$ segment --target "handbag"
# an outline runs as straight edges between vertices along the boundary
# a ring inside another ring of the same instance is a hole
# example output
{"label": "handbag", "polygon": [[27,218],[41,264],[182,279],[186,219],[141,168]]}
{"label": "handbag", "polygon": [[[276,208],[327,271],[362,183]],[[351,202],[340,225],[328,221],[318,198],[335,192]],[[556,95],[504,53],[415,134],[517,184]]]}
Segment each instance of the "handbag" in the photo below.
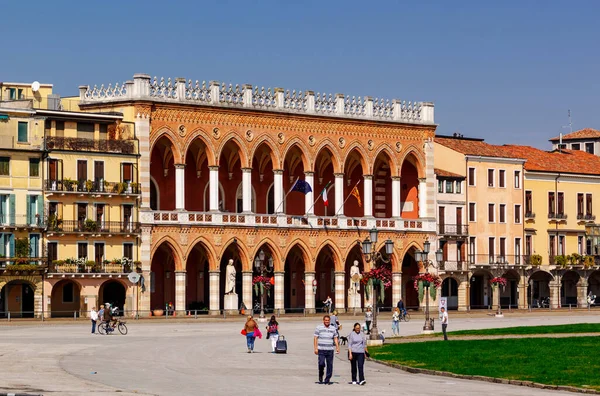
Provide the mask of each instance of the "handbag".
{"label": "handbag", "polygon": [[369,352],[365,350],[365,356],[368,358],[370,358],[370,356]]}
{"label": "handbag", "polygon": [[266,338],[267,339],[271,338],[270,337],[270,333],[267,333]]}
{"label": "handbag", "polygon": [[243,330],[242,328],[241,335],[245,335],[244,336],[247,334],[245,327]]}

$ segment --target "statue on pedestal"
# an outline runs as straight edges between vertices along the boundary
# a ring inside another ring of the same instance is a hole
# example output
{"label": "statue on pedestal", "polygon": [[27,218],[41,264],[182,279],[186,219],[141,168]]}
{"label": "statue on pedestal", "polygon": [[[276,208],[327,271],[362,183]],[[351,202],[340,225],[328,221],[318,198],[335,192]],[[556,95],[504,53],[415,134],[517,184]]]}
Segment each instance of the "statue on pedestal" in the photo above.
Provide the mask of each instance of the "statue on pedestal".
{"label": "statue on pedestal", "polygon": [[360,282],[362,278],[362,274],[360,274],[360,271],[358,265],[358,261],[354,260],[352,267],[350,269],[350,284],[349,293],[353,295],[358,293],[360,289]]}
{"label": "statue on pedestal", "polygon": [[236,270],[233,264],[234,263],[233,259],[230,259],[227,265],[225,275],[225,287],[224,291],[226,295],[229,294],[236,294],[235,290],[236,278]]}

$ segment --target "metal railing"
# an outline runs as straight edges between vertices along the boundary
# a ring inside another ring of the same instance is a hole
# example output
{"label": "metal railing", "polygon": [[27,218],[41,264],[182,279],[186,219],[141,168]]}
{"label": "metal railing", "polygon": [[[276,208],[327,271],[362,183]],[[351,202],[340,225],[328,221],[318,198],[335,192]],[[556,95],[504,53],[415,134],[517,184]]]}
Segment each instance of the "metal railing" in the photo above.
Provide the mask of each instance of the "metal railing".
{"label": "metal railing", "polygon": [[468,269],[467,261],[463,260],[458,261],[454,260],[444,260],[439,263],[439,269],[443,271],[464,271]]}
{"label": "metal railing", "polygon": [[501,255],[479,254],[468,254],[468,260],[469,264],[474,265],[524,265],[526,264],[524,255]]}
{"label": "metal railing", "polygon": [[22,215],[20,214],[8,215],[4,213],[0,213],[0,227],[30,228],[43,228],[47,225],[43,216],[43,215],[34,214],[30,214]]}
{"label": "metal railing", "polygon": [[124,154],[136,154],[136,145],[134,140],[101,140],[81,138],[62,137],[52,136],[46,136],[46,148],[49,150],[64,150],[81,151],[104,152],[112,152]]}
{"label": "metal railing", "polygon": [[35,109],[44,110],[67,111],[80,111],[79,104],[79,98],[62,98],[57,95],[40,96],[42,95],[29,96],[15,94],[12,98],[9,94],[3,94],[0,102],[2,103],[3,107],[6,107],[14,109]]}
{"label": "metal railing", "polygon": [[108,182],[104,180],[98,180],[94,181],[90,180],[76,180],[65,179],[61,180],[46,180],[45,185],[47,191],[69,192],[86,193],[114,194],[125,195],[138,195],[141,191],[139,183],[127,182]]}
{"label": "metal railing", "polygon": [[53,219],[54,218],[48,220],[48,232],[69,232],[80,233],[103,234],[120,234],[141,233],[140,222],[126,222],[104,221],[96,221],[88,219],[82,220],[67,220]]}
{"label": "metal railing", "polygon": [[438,233],[442,235],[464,236],[468,236],[468,225],[456,224],[438,224]]}
{"label": "metal railing", "polygon": [[55,260],[51,263],[49,263],[48,270],[48,274],[63,274],[67,273],[86,274],[128,274],[134,269],[134,265],[130,264],[112,263],[95,263],[94,265],[90,265],[73,263],[66,263],[62,260]]}
{"label": "metal railing", "polygon": [[[37,266],[41,267],[38,269],[40,270],[44,269],[43,265],[47,262],[47,257],[0,257],[0,269],[6,270],[7,268],[12,270],[19,271],[32,271],[39,270],[36,268],[30,268],[31,265]],[[26,265],[26,267],[18,267],[22,265]]]}

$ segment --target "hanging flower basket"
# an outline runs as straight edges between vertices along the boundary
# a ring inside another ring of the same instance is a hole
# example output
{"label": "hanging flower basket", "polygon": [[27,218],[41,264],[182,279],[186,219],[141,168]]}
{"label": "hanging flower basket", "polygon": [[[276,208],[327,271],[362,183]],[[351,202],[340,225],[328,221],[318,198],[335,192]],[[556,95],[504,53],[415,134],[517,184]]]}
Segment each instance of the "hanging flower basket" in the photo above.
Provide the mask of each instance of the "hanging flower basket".
{"label": "hanging flower basket", "polygon": [[270,290],[274,283],[273,278],[264,276],[254,276],[253,279],[253,285],[254,291],[257,296],[265,293],[265,289],[268,297],[270,297]]}
{"label": "hanging flower basket", "polygon": [[504,289],[506,287],[507,283],[507,279],[502,277],[493,277],[489,282],[493,289],[494,289],[499,286],[500,286]]}
{"label": "hanging flower basket", "polygon": [[414,283],[414,287],[418,294],[419,302],[422,302],[424,295],[424,289],[429,286],[430,297],[435,300],[437,295],[437,289],[441,287],[442,279],[437,275],[429,273],[424,273],[413,277]]}
{"label": "hanging flower basket", "polygon": [[381,291],[379,295],[379,299],[382,304],[384,301],[385,295],[384,290],[392,285],[392,279],[391,266],[388,264],[383,264],[378,267],[374,268],[370,271],[363,273],[361,281],[365,286],[365,291],[367,299],[369,299],[371,290],[373,290],[373,287],[380,287]]}

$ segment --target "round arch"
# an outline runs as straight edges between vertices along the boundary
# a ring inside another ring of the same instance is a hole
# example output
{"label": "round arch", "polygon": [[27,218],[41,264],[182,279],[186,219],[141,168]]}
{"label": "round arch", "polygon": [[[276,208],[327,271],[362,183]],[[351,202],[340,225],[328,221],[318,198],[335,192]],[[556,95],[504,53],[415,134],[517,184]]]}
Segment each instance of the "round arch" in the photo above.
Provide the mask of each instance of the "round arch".
{"label": "round arch", "polygon": [[226,145],[230,143],[234,144],[237,148],[240,159],[241,168],[248,168],[253,165],[249,162],[249,156],[244,143],[239,136],[240,136],[238,132],[232,131],[223,137],[222,141],[217,150],[215,154],[216,162],[217,165],[220,165],[220,158]]}
{"label": "round arch", "polygon": [[99,288],[98,297],[99,305],[110,303],[111,308],[116,307],[118,308],[120,317],[124,314],[125,303],[126,301],[127,287],[123,281],[115,279],[110,279],[105,281],[101,284]]}
{"label": "round arch", "polygon": [[443,276],[441,291],[441,297],[447,297],[447,306],[446,304],[448,310],[458,310],[458,289],[461,282],[455,276],[449,275]]}
{"label": "round arch", "polygon": [[73,279],[63,279],[53,285],[51,289],[50,298],[51,303],[50,312],[51,317],[73,317],[73,312],[81,312],[81,300],[80,296],[82,287],[80,283]]}

